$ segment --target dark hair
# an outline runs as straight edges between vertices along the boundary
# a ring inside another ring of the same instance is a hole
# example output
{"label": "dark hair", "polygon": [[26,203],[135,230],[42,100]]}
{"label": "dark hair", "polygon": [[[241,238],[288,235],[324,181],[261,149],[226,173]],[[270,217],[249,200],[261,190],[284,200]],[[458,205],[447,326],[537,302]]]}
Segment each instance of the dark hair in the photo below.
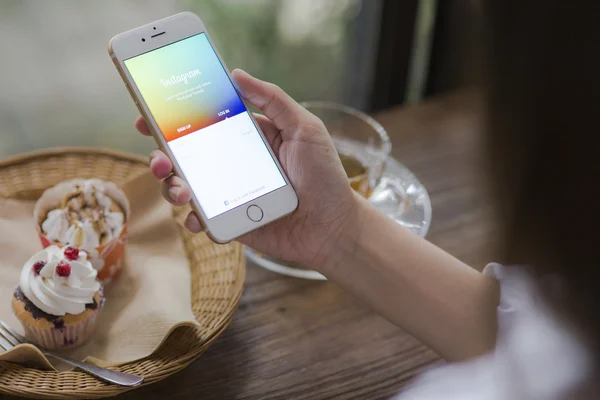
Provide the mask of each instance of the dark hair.
{"label": "dark hair", "polygon": [[494,197],[503,234],[502,249],[505,263],[529,265],[538,276],[555,273],[565,284],[564,291],[546,293],[552,305],[579,328],[596,351],[600,349],[600,189],[600,126],[600,3],[593,0],[487,0],[483,6],[484,18],[488,27],[484,49],[488,53],[487,78],[487,142]]}

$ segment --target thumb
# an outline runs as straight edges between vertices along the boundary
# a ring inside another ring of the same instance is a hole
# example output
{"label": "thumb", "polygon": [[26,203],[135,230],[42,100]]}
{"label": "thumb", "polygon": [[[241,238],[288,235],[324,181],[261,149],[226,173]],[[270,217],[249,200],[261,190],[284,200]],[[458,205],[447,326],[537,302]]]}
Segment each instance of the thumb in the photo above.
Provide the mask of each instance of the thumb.
{"label": "thumb", "polygon": [[260,80],[254,77],[242,70],[237,69],[232,72],[232,77],[236,82],[243,97],[270,119],[277,128],[285,134],[287,130],[291,130],[312,117],[310,113],[300,105],[279,87],[271,83]]}

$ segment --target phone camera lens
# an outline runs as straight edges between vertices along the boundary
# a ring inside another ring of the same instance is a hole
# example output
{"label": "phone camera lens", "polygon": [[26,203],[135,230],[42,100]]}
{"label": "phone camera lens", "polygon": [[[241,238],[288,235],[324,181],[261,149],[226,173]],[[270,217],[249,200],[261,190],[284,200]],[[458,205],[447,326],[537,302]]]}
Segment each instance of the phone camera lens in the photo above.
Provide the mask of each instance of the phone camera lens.
{"label": "phone camera lens", "polygon": [[145,38],[140,39],[143,41],[141,42],[145,42]]}
{"label": "phone camera lens", "polygon": [[154,30],[156,30],[156,27],[153,27]]}

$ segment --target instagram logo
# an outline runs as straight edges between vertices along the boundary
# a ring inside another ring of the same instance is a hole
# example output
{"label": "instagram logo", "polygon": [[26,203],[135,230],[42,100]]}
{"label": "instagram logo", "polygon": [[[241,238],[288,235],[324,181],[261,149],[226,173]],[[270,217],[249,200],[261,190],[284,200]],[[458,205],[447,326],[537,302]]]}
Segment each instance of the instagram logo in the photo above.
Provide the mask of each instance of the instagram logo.
{"label": "instagram logo", "polygon": [[165,80],[166,79],[161,79],[160,81],[163,85],[165,88],[175,84],[178,83],[182,82],[186,84],[188,83],[188,79],[190,79],[199,75],[201,75],[201,72],[197,69],[195,69],[177,76],[173,75],[169,78]]}

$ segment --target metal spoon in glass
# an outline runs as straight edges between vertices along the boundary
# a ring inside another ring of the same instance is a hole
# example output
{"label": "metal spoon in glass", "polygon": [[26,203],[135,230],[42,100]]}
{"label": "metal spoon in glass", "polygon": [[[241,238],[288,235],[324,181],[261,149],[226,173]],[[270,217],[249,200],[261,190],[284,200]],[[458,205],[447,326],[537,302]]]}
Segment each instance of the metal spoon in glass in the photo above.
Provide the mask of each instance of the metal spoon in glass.
{"label": "metal spoon in glass", "polygon": [[0,321],[0,347],[7,351],[20,344],[27,343],[35,346],[45,355],[56,359],[72,366],[80,369],[98,378],[107,382],[123,386],[133,387],[139,385],[143,382],[144,378],[136,375],[111,370],[69,358],[64,356],[60,356],[54,353],[48,352],[31,342],[7,325],[4,321]]}

